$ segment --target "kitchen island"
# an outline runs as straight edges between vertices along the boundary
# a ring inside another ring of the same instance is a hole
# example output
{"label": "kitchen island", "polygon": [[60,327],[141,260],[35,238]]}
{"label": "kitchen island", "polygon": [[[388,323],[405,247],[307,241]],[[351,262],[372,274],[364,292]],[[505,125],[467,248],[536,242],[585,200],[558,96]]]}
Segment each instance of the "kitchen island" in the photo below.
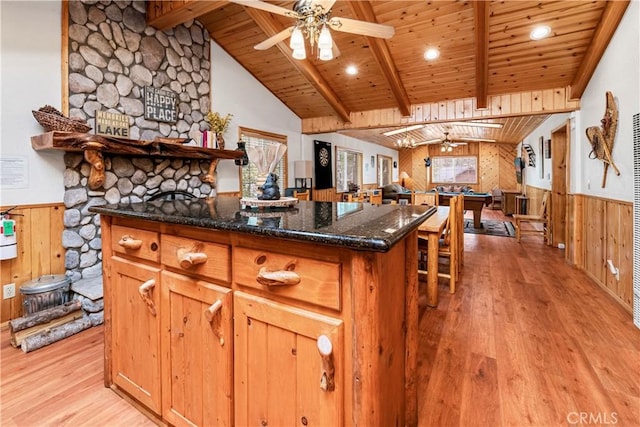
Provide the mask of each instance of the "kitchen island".
{"label": "kitchen island", "polygon": [[105,385],[130,398],[153,419],[175,425],[417,425],[416,354],[418,331],[417,227],[436,210],[430,206],[373,205],[357,203],[301,202],[289,209],[243,210],[238,198],[220,197],[208,199],[161,201],[90,208],[101,215],[105,306]]}

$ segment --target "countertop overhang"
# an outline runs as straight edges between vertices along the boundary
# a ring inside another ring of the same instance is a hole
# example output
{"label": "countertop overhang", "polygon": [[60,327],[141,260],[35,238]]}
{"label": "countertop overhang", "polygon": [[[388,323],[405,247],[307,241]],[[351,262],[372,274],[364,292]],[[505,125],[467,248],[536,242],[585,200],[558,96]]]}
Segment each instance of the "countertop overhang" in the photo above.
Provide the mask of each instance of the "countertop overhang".
{"label": "countertop overhang", "polygon": [[374,205],[365,203],[324,202],[302,201],[289,208],[259,210],[242,208],[239,198],[222,196],[213,198],[145,202],[90,207],[90,211],[103,215],[237,232],[298,241],[345,247],[352,249],[385,252],[389,250],[417,227],[436,211],[436,207],[427,205]]}

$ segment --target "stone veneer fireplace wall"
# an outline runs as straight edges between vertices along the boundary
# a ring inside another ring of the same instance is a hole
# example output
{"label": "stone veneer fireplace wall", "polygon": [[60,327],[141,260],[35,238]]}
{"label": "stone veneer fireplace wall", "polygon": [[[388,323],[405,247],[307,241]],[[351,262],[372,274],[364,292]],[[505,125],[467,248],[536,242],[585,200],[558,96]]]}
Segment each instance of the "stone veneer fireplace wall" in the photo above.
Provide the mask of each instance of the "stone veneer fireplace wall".
{"label": "stone veneer fireplace wall", "polygon": [[[130,139],[152,140],[156,137],[191,138],[197,141],[206,125],[202,118],[210,108],[210,43],[208,33],[198,21],[192,21],[169,30],[159,31],[146,25],[146,5],[144,1],[109,1],[84,0],[69,2],[69,24],[68,33],[69,55],[69,116],[85,118],[94,128],[96,111],[116,112],[130,117]],[[141,201],[160,191],[184,190],[198,197],[211,195],[215,190],[199,179],[209,166],[209,161],[115,156],[105,155],[105,182],[102,188],[90,190],[87,185],[90,167],[81,154],[67,153],[64,158],[66,169],[64,174],[65,202],[63,245],[66,249],[65,267],[71,282],[100,275],[102,270],[99,216],[88,211],[89,207],[109,203]],[[178,119],[176,123],[166,123],[146,120],[144,116],[144,89],[148,86],[176,93],[178,100]]]}

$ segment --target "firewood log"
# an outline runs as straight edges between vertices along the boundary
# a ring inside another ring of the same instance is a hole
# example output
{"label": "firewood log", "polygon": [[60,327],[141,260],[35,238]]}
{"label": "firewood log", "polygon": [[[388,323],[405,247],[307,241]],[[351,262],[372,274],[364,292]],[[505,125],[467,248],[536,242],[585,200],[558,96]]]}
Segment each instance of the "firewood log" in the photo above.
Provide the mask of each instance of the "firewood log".
{"label": "firewood log", "polygon": [[92,326],[90,319],[87,317],[83,317],[83,318],[72,321],[60,326],[46,330],[35,335],[25,338],[22,344],[22,350],[26,353],[40,348],[46,346],[77,333]]}
{"label": "firewood log", "polygon": [[81,309],[81,302],[77,300],[73,300],[58,306],[53,307],[33,313],[33,314],[14,319],[9,322],[9,330],[13,333],[32,327],[36,325],[43,324],[57,318],[62,317],[70,313]]}

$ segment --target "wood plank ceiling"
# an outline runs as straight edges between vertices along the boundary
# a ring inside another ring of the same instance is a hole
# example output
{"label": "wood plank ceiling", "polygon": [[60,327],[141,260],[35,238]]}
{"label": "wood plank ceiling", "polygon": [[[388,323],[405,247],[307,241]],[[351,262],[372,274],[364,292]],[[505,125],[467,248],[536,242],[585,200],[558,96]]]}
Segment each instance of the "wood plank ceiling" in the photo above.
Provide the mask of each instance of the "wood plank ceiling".
{"label": "wood plank ceiling", "polygon": [[[303,130],[338,131],[382,145],[391,146],[397,137],[384,137],[381,133],[395,127],[416,123],[429,124],[411,135],[420,140],[439,137],[446,131],[457,137],[472,136],[472,128],[446,126],[435,116],[416,117],[417,106],[433,103],[472,101],[474,113],[464,112],[457,116],[492,118],[523,115],[529,118],[501,118],[504,128],[483,135],[504,143],[517,143],[551,113],[575,109],[585,87],[626,9],[629,1],[525,1],[336,1],[330,16],[377,22],[395,27],[395,35],[387,40],[334,31],[330,34],[342,54],[330,61],[321,61],[309,53],[306,60],[299,61],[292,58],[288,39],[266,50],[254,50],[255,45],[295,23],[295,19],[228,2],[187,0],[166,1],[154,0],[149,2],[148,23],[158,28],[168,28],[190,19],[198,19],[209,31],[212,39],[303,120]],[[479,113],[491,97],[498,98],[523,93],[533,97],[544,91],[555,91],[556,97],[567,98],[567,102],[551,108],[544,104],[540,109],[511,108],[509,115],[491,110]],[[539,41],[530,40],[529,34],[537,23],[551,26],[552,36]],[[439,48],[440,58],[427,62],[423,56],[426,48]],[[272,1],[276,5],[292,10],[294,2]],[[345,72],[348,66],[357,66],[358,74],[352,77]],[[447,122],[458,117],[450,114]],[[531,112],[542,116],[530,117]]]}

